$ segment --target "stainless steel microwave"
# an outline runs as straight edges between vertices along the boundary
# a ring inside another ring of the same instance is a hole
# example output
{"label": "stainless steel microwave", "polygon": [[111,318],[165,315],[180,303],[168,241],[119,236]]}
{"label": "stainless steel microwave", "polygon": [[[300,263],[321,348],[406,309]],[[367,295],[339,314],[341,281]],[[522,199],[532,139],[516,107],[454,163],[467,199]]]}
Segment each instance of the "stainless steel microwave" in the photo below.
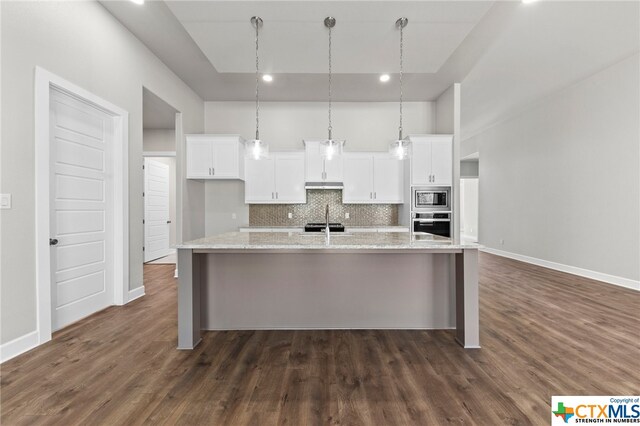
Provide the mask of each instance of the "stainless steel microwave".
{"label": "stainless steel microwave", "polygon": [[413,212],[451,211],[451,187],[417,187],[413,189]]}

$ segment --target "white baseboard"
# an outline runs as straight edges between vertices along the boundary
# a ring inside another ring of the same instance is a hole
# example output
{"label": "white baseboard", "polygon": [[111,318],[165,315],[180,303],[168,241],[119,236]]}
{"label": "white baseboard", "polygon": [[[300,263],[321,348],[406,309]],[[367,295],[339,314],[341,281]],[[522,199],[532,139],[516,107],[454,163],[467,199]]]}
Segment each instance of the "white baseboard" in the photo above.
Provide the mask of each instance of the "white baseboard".
{"label": "white baseboard", "polygon": [[36,330],[1,345],[0,346],[0,363],[3,363],[39,345],[38,331]]}
{"label": "white baseboard", "polygon": [[145,295],[145,289],[144,285],[129,291],[128,294],[128,299],[127,303],[132,301]]}
{"label": "white baseboard", "polygon": [[559,271],[592,279],[619,286],[636,290],[640,290],[640,281],[607,274],[572,266],[549,261],[515,253],[484,247],[481,251],[516,260]]}

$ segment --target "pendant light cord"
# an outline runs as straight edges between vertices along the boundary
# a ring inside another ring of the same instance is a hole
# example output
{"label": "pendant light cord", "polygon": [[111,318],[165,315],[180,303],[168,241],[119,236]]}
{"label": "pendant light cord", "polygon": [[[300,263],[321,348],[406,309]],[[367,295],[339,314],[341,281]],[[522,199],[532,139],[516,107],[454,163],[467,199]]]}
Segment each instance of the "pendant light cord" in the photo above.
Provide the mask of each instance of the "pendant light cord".
{"label": "pendant light cord", "polygon": [[403,140],[403,31],[404,25],[400,24],[400,73],[399,77],[400,87],[400,92],[399,113],[399,140]]}
{"label": "pendant light cord", "polygon": [[259,30],[261,19],[257,17],[255,25],[256,30],[255,41],[255,45],[256,57],[255,61],[256,69],[256,76],[255,74],[256,84],[255,94],[256,98],[256,128],[255,139],[259,141],[259,78]]}
{"label": "pendant light cord", "polygon": [[328,130],[328,139],[332,141],[332,116],[331,112],[332,104],[332,47],[332,29],[333,28],[329,27],[329,40],[328,49],[329,47],[328,56],[329,71],[328,78],[329,82],[328,87],[328,93],[329,97],[328,106],[328,123],[329,121]]}

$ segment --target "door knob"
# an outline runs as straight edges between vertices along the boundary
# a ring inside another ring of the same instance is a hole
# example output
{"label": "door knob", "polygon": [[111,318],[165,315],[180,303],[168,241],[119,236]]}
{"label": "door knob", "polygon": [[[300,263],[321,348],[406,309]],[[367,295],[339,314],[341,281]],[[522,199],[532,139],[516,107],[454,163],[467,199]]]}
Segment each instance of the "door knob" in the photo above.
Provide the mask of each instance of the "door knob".
{"label": "door knob", "polygon": [[169,220],[165,223],[170,224],[171,222],[171,220]]}
{"label": "door knob", "polygon": [[50,238],[49,241],[50,246],[54,246],[58,244],[58,239],[52,238]]}

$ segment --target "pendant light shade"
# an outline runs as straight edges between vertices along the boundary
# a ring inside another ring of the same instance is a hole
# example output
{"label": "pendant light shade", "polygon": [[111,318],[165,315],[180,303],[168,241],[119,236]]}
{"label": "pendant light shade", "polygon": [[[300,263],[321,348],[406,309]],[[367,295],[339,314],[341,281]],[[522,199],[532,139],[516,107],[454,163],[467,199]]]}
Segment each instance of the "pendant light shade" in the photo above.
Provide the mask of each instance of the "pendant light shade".
{"label": "pendant light shade", "polygon": [[403,17],[398,19],[396,22],[396,26],[400,31],[400,72],[399,76],[400,90],[399,113],[399,132],[398,139],[390,144],[389,149],[390,154],[400,160],[406,159],[410,154],[410,142],[403,138],[403,58],[403,31],[408,23],[408,19]]}
{"label": "pendant light shade", "polygon": [[251,140],[246,143],[245,152],[246,156],[257,160],[260,159],[266,159],[269,155],[269,147],[267,143],[260,139],[259,130],[259,51],[259,31],[263,24],[262,18],[255,16],[250,19],[252,25],[255,29],[255,62],[256,68],[255,79],[256,83],[255,87],[256,109],[256,120],[255,139]]}
{"label": "pendant light shade", "polygon": [[331,111],[332,103],[332,28],[335,26],[336,22],[335,18],[331,17],[327,17],[324,21],[324,26],[329,29],[328,58],[328,84],[328,93],[329,97],[328,108],[328,138],[321,143],[322,153],[323,157],[329,160],[338,155],[341,155],[344,143],[344,141],[334,140],[332,136],[332,109]]}

